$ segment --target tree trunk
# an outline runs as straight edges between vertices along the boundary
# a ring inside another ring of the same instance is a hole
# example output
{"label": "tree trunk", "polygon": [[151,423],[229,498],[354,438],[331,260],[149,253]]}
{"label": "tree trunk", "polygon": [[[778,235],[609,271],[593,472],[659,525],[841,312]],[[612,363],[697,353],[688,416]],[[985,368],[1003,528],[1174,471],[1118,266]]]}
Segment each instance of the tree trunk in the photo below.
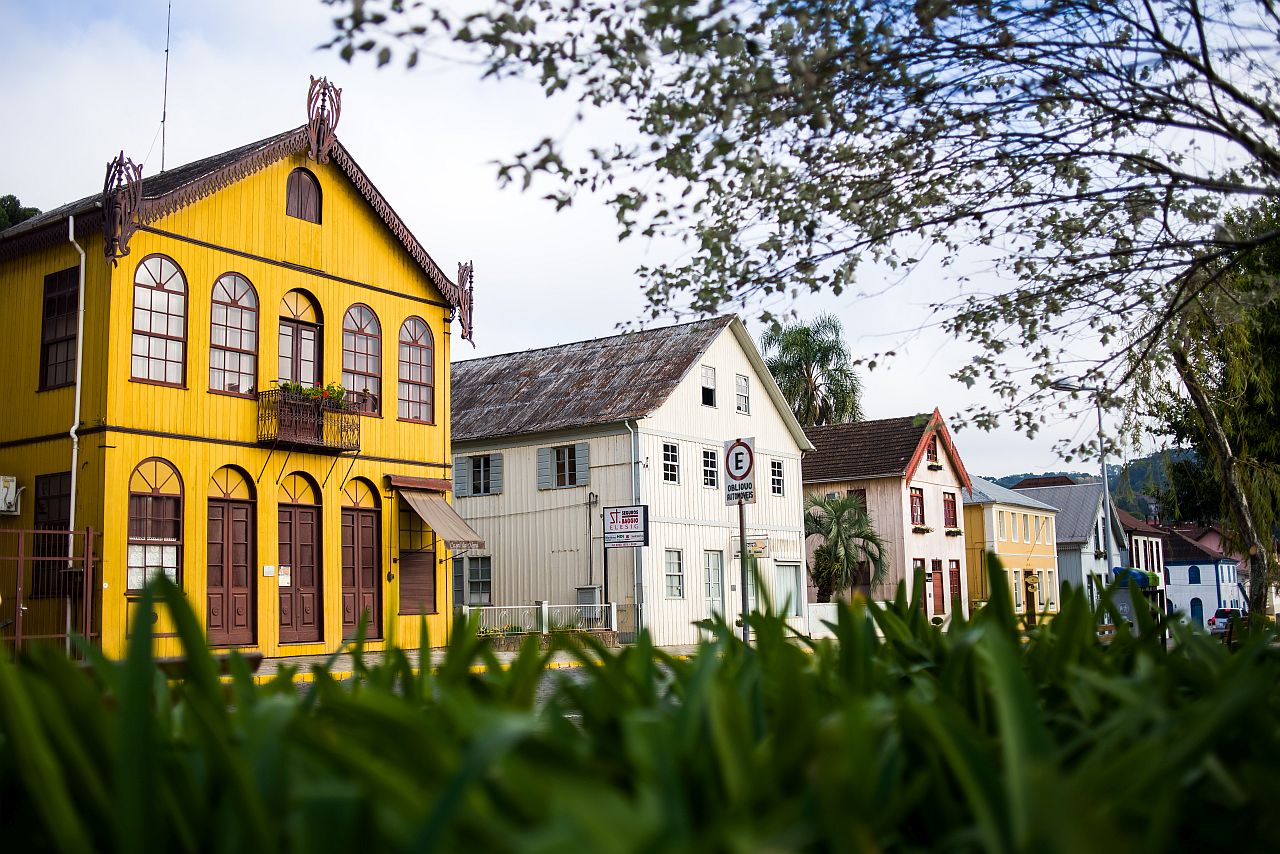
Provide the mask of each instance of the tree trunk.
{"label": "tree trunk", "polygon": [[1170,343],[1170,349],[1176,370],[1189,394],[1209,438],[1225,493],[1225,499],[1247,551],[1249,565],[1247,569],[1249,610],[1254,615],[1266,614],[1270,574],[1270,548],[1259,536],[1239,475],[1238,465],[1229,440],[1203,386],[1197,377],[1182,344]]}

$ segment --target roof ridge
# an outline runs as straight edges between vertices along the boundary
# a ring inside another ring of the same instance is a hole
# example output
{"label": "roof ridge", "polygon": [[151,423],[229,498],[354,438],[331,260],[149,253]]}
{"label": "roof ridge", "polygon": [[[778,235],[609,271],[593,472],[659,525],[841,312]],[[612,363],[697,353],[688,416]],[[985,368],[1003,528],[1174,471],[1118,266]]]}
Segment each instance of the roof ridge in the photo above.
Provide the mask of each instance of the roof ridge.
{"label": "roof ridge", "polygon": [[512,351],[452,361],[451,367],[471,365],[489,360],[507,357],[536,354],[568,347],[592,344],[633,335],[659,332],[697,324],[721,321],[726,327],[736,317],[733,313],[702,318],[696,320],[636,330],[540,347]]}

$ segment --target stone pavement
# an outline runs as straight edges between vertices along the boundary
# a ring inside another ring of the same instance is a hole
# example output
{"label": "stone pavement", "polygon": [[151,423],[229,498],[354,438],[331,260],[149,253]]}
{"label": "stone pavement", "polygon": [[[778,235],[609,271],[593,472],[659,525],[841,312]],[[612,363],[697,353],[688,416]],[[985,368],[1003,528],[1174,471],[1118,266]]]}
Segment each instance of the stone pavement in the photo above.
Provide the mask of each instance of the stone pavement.
{"label": "stone pavement", "polygon": [[[256,681],[263,682],[274,678],[284,666],[296,667],[295,681],[309,681],[313,678],[312,667],[324,664],[333,659],[330,672],[336,679],[350,678],[353,670],[352,656],[342,652],[336,656],[329,654],[268,658],[264,658],[256,674]],[[557,651],[547,663],[546,669],[564,669],[582,667],[584,662],[569,652]],[[677,645],[658,648],[664,652],[678,658],[688,658],[698,650],[697,645]],[[429,651],[429,661],[432,668],[438,668],[444,661],[446,650],[442,648],[434,648]],[[500,666],[507,667],[516,657],[518,653],[511,651],[498,651],[493,653]],[[412,666],[416,669],[422,665],[420,650],[408,648],[405,653]],[[382,662],[385,653],[378,651],[364,653],[365,664],[370,665]],[[484,672],[487,668],[483,665],[472,666],[473,672]]]}

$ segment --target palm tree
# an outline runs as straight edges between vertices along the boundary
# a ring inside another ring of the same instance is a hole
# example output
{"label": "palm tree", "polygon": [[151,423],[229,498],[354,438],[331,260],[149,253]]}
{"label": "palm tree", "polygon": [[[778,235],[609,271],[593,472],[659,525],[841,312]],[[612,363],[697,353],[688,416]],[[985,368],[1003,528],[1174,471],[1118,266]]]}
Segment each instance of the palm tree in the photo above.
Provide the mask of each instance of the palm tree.
{"label": "palm tree", "polygon": [[862,420],[861,395],[861,380],[851,366],[851,355],[844,341],[841,321],[833,315],[821,314],[808,324],[798,322],[769,329],[762,335],[761,344],[766,364],[801,424],[806,427]]}
{"label": "palm tree", "polygon": [[805,518],[806,536],[817,534],[824,541],[814,553],[814,565],[810,570],[820,602],[829,602],[833,594],[842,592],[857,586],[875,587],[882,583],[887,572],[887,558],[885,544],[874,529],[862,499],[858,496],[828,497],[814,495],[807,499]]}

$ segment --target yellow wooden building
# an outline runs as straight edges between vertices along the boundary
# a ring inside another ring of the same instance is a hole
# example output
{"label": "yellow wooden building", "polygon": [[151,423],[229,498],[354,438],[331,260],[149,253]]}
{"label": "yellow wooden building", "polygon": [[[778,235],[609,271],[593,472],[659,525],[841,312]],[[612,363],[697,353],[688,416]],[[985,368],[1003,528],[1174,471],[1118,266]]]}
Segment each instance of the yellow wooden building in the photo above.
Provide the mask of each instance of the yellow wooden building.
{"label": "yellow wooden building", "polygon": [[[0,595],[0,637],[13,638],[15,595],[29,636],[57,634],[57,615],[74,611],[62,588],[90,591],[93,626],[107,655],[122,654],[144,583],[162,573],[180,584],[203,619],[211,644],[281,656],[337,650],[366,613],[371,649],[392,641],[416,647],[424,614],[433,642],[444,642],[450,621],[449,553],[477,539],[446,501],[450,487],[449,376],[451,333],[470,338],[470,264],[451,280],[432,259],[335,136],[341,91],[313,79],[305,126],[147,178],[122,154],[109,165],[104,192],[39,215],[0,234],[0,310],[9,330],[0,347],[7,414],[0,422],[0,479],[16,491],[16,515],[0,516]],[[93,576],[82,585],[63,539],[15,531],[95,529]],[[161,655],[178,652],[164,614],[155,625]]]}
{"label": "yellow wooden building", "polygon": [[964,490],[964,533],[971,608],[984,606],[991,594],[986,567],[987,554],[995,554],[1002,562],[1016,611],[1025,615],[1029,624],[1057,613],[1059,609],[1059,584],[1056,543],[1056,508],[981,478],[972,478],[972,487]]}

